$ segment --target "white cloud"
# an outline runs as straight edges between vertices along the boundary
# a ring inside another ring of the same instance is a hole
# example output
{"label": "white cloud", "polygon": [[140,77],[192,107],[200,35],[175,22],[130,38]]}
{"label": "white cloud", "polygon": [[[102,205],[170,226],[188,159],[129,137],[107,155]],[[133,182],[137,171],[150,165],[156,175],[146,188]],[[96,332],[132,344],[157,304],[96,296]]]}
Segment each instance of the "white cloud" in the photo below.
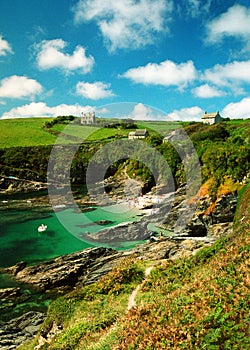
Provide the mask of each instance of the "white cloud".
{"label": "white cloud", "polygon": [[14,108],[7,112],[2,115],[2,119],[17,118],[21,118],[44,117],[55,117],[61,115],[69,115],[80,116],[82,112],[87,112],[95,110],[90,106],[82,106],[77,104],[73,105],[69,105],[63,104],[52,107],[47,106],[44,102],[32,102],[32,103],[21,106]]}
{"label": "white cloud", "polygon": [[247,97],[238,102],[234,103],[230,103],[227,105],[225,107],[222,111],[222,115],[225,117],[234,118],[232,119],[246,118],[250,118],[250,97]]}
{"label": "white cloud", "polygon": [[168,25],[173,8],[173,0],[118,0],[114,1],[92,0],[80,0],[74,8],[74,15],[76,23],[79,23],[89,21],[95,21],[99,28],[110,51],[114,51],[118,48],[123,48],[136,49],[144,46],[153,43],[155,39],[155,34],[161,32],[168,32]]}
{"label": "white cloud", "polygon": [[250,83],[250,60],[246,61],[236,61],[224,65],[216,64],[213,68],[205,70],[204,74],[203,76],[204,80],[211,82],[216,85],[224,86],[228,86],[232,85],[232,82],[239,83]]}
{"label": "white cloud", "polygon": [[83,73],[87,73],[91,71],[93,67],[94,63],[94,59],[91,55],[87,57],[85,48],[81,46],[77,46],[72,54],[70,54],[63,52],[67,45],[67,43],[61,39],[54,39],[56,40],[43,41],[34,48],[38,51],[37,56],[37,63],[39,68],[45,70],[49,69],[56,68],[60,69],[68,73],[77,70]]}
{"label": "white cloud", "polygon": [[174,120],[171,115],[167,115],[162,111],[150,106],[145,105],[141,103],[137,103],[133,108],[132,112],[128,114],[125,114],[118,117],[126,118],[130,118],[134,120],[149,121],[161,121],[163,120],[168,121],[172,121]]}
{"label": "white cloud", "polygon": [[204,112],[203,111],[200,107],[196,106],[193,107],[180,109],[181,110],[175,110],[169,114],[168,115],[166,119],[167,120],[172,119],[170,120],[181,121],[201,121],[201,118]]}
{"label": "white cloud", "polygon": [[141,83],[147,85],[156,85],[169,86],[173,85],[182,88],[195,79],[197,74],[196,70],[192,61],[190,61],[183,63],[177,64],[169,60],[164,61],[159,64],[153,63],[149,63],[145,66],[135,68],[131,68],[121,76],[132,80],[132,81],[136,83]]}
{"label": "white cloud", "polygon": [[146,106],[141,103],[138,103],[134,108],[129,117],[132,119],[137,120],[156,120],[157,118],[153,113],[153,112],[151,108]]}
{"label": "white cloud", "polygon": [[113,92],[108,88],[110,88],[110,84],[106,84],[102,82],[89,83],[85,82],[78,82],[76,86],[76,94],[88,99],[97,100],[114,96]]}
{"label": "white cloud", "polygon": [[40,83],[33,79],[31,79],[25,76],[18,76],[14,75],[7,78],[4,78],[0,83],[0,97],[5,98],[32,98],[36,95],[42,93],[43,89],[43,88]]}
{"label": "white cloud", "polygon": [[195,96],[202,98],[210,98],[217,97],[225,95],[226,94],[222,91],[218,89],[207,84],[203,84],[205,85],[202,85],[193,89],[192,92],[193,92]]}
{"label": "white cloud", "polygon": [[232,36],[237,37],[241,39],[246,42],[249,42],[250,28],[250,6],[249,8],[236,4],[234,6],[230,7],[227,11],[216,18],[207,24],[207,41],[211,43],[215,43],[219,41],[228,36]]}
{"label": "white cloud", "polygon": [[2,35],[0,35],[0,56],[6,56],[8,52],[9,53],[13,53],[12,49],[10,45],[7,41],[3,39]]}

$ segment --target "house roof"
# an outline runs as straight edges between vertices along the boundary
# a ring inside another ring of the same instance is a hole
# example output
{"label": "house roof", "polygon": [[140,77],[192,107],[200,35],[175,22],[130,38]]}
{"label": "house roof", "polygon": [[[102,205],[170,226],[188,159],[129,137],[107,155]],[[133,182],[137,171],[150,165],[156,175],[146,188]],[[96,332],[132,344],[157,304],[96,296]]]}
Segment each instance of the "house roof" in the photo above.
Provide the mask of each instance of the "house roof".
{"label": "house roof", "polygon": [[145,129],[139,129],[135,131],[135,136],[143,136],[147,134],[147,130]]}
{"label": "house roof", "polygon": [[207,113],[206,111],[202,117],[202,119],[213,118],[214,118],[218,115],[219,117],[220,115],[218,111],[217,112]]}
{"label": "house roof", "polygon": [[139,129],[134,131],[133,131],[129,133],[129,135],[134,136],[146,136],[148,132],[147,131],[146,129]]}

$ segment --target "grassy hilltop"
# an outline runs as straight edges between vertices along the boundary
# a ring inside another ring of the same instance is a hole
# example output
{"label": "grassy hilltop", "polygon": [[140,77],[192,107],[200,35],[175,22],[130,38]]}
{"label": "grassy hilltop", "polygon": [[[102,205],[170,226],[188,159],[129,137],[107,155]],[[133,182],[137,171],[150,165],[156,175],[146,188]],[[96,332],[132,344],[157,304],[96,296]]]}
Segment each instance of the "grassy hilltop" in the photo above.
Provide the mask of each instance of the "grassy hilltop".
{"label": "grassy hilltop", "polygon": [[[80,140],[85,140],[88,136],[88,140],[100,140],[110,138],[115,138],[115,136],[126,137],[131,130],[125,130],[117,128],[103,128],[101,124],[97,126],[87,126],[76,124],[69,125],[65,130],[67,123],[56,123],[50,128],[45,128],[46,124],[51,123],[52,118],[22,118],[18,119],[6,119],[0,120],[0,130],[1,134],[0,141],[0,148],[19,147],[27,147],[49,145],[53,145],[61,132],[60,140],[64,140],[65,143],[74,143],[74,139],[70,140],[66,135],[78,138]],[[140,128],[151,128],[155,131],[165,135],[170,131],[179,127],[178,123],[170,122],[138,122]],[[130,128],[133,129],[133,124]],[[114,122],[111,119],[110,122]]]}
{"label": "grassy hilltop", "polygon": [[1,134],[0,141],[0,148],[19,147],[19,146],[24,147],[34,146],[49,145],[53,144],[57,138],[55,136],[48,133],[43,129],[43,125],[51,118],[21,118],[19,119],[8,119],[0,120],[0,130]]}
{"label": "grassy hilltop", "polygon": [[[51,149],[55,143],[70,146],[76,144],[80,145],[72,163],[71,175],[73,184],[83,184],[85,180],[85,173],[89,161],[93,156],[104,144],[114,140],[127,139],[129,132],[137,128],[147,128],[149,135],[145,141],[162,154],[163,158],[167,161],[177,185],[185,180],[185,172],[179,155],[171,143],[162,143],[163,137],[175,129],[183,128],[193,143],[200,161],[203,183],[208,182],[209,192],[215,194],[224,181],[229,178],[235,183],[241,182],[247,175],[249,171],[250,147],[250,120],[233,120],[209,126],[202,123],[156,122],[143,121],[124,124],[117,120],[105,120],[105,126],[100,118],[96,126],[80,126],[78,118],[68,125],[70,117],[22,119],[0,120],[1,137],[0,142],[0,175],[5,176],[15,176],[19,178],[25,178],[29,180],[46,182],[47,172],[47,163],[50,156]],[[129,176],[147,183],[149,189],[154,183],[153,173],[149,169],[156,169],[160,166],[155,158],[149,156],[147,168],[142,162],[131,160],[124,160],[123,165],[119,161],[109,169],[109,175],[126,170]],[[57,161],[59,165],[63,166],[65,162],[65,152],[61,152]],[[117,159],[122,159],[123,155],[119,149],[115,150]],[[138,153],[135,159],[139,159],[142,155]]]}

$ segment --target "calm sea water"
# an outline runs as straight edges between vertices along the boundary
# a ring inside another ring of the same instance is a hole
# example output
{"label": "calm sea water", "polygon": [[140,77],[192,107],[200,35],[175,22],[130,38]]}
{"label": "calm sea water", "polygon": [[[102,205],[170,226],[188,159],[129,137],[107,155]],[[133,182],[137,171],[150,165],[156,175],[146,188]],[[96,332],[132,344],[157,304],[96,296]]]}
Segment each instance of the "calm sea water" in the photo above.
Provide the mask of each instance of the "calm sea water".
{"label": "calm sea water", "polygon": [[[122,212],[117,212],[111,207],[92,208],[95,210],[81,213],[77,212],[70,208],[62,210],[56,213],[52,211],[46,212],[42,209],[25,206],[15,205],[15,201],[9,201],[2,205],[0,209],[0,267],[9,267],[21,261],[25,261],[29,264],[33,264],[45,261],[52,258],[94,246],[89,243],[79,238],[87,232],[92,233],[97,232],[101,229],[124,222],[134,221],[139,219],[135,210],[130,210]],[[45,293],[39,293],[19,283],[6,274],[0,273],[0,289],[19,286],[26,297],[25,301],[18,303],[11,303],[8,301],[1,301],[0,310],[0,321],[4,322],[21,315],[26,312],[33,310],[45,312],[52,298]],[[42,224],[47,225],[47,230],[43,233],[38,233],[38,227]],[[94,222],[105,219],[111,222],[107,225],[99,225]],[[127,248],[133,244],[127,243],[121,249]],[[12,208],[7,209],[6,205]]]}
{"label": "calm sea water", "polygon": [[[30,209],[20,210],[10,209],[6,211],[1,211],[0,224],[0,236],[1,240],[0,249],[0,267],[5,267],[13,265],[18,262],[25,261],[30,264],[36,263],[45,260],[84,249],[93,246],[89,243],[82,240],[81,237],[85,232],[93,233],[109,226],[117,225],[122,222],[134,221],[138,219],[134,210],[130,210],[125,212],[116,212],[109,208],[102,207],[85,213],[77,213],[70,209],[62,210],[56,214],[53,212],[43,213]],[[39,233],[37,229],[40,224],[47,225],[47,232]],[[100,220],[108,220],[112,223],[102,226],[94,223]]]}

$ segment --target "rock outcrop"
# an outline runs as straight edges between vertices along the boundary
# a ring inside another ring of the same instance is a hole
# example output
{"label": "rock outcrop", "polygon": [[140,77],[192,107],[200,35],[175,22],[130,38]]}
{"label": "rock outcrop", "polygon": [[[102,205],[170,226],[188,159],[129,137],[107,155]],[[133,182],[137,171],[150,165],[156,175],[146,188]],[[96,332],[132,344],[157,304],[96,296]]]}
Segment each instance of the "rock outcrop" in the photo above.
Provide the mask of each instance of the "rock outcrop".
{"label": "rock outcrop", "polygon": [[78,252],[62,256],[34,266],[25,267],[25,264],[18,264],[12,267],[5,269],[5,272],[9,273],[14,276],[17,281],[27,284],[41,291],[55,290],[59,291],[71,289],[78,283],[84,284],[93,282],[96,280],[106,272],[112,269],[114,263],[118,263],[124,254],[108,248],[100,247],[91,248]]}
{"label": "rock outcrop", "polygon": [[47,189],[47,184],[39,181],[32,181],[24,179],[13,178],[9,177],[4,177],[0,178],[0,193],[3,194],[12,194],[23,193],[38,192]]}
{"label": "rock outcrop", "polygon": [[31,339],[36,335],[39,329],[45,318],[45,314],[38,312],[28,312],[20,317],[13,319],[5,324],[0,326],[0,350],[8,350],[15,349],[22,344]]}

